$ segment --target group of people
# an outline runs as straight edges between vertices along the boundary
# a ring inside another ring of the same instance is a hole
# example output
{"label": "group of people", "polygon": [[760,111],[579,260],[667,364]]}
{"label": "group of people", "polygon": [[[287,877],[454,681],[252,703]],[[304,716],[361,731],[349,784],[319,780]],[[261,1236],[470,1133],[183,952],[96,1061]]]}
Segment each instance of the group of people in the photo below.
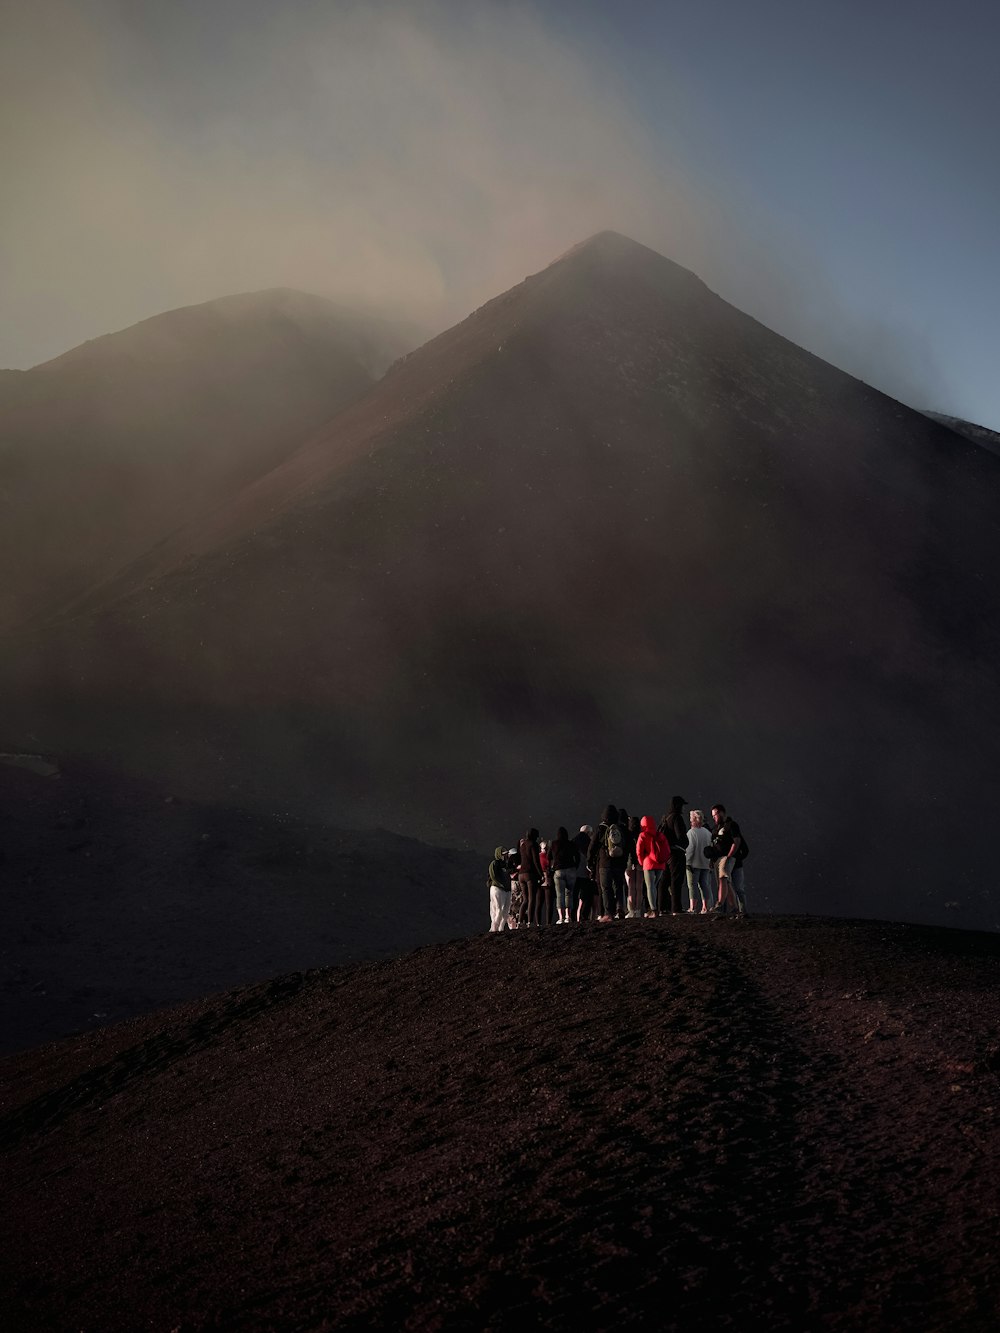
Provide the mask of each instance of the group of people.
{"label": "group of people", "polygon": [[746,919],[746,903],[743,866],[749,851],[740,827],[720,802],[711,808],[712,828],[708,827],[702,810],[692,809],[686,818],[687,800],[675,795],[666,814],[658,824],[651,816],[630,817],[625,809],[607,806],[597,827],[584,824],[572,838],[563,826],[551,840],[541,840],[537,828],[528,829],[514,848],[497,847],[489,868],[490,932],[590,920],[606,923],[618,918],[652,918],[668,914],[730,914]]}

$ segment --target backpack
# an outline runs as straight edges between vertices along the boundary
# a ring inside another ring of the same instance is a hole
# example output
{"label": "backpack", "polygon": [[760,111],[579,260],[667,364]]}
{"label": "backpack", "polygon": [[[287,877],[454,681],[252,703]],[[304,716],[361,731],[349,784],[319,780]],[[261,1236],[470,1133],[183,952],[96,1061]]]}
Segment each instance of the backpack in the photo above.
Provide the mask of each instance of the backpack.
{"label": "backpack", "polygon": [[741,833],[741,846],[737,856],[737,860],[741,865],[744,860],[745,861],[749,853],[748,843]]}
{"label": "backpack", "polygon": [[622,832],[618,824],[612,823],[606,827],[605,836],[605,847],[608,858],[614,858],[624,857],[625,852]]}

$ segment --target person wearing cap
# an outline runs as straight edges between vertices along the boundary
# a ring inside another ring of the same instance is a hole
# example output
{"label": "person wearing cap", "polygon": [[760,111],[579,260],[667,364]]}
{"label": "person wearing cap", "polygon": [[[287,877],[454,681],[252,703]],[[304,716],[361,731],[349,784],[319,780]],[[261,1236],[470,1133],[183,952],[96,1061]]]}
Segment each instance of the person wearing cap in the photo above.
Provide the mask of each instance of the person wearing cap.
{"label": "person wearing cap", "polygon": [[[688,829],[684,814],[687,802],[684,797],[674,795],[671,800],[671,805],[660,824],[660,831],[665,833],[670,844],[671,853],[668,867],[669,879],[670,911],[674,915],[682,912],[686,886],[686,854],[688,839]],[[661,910],[665,909],[665,896],[661,890]]]}

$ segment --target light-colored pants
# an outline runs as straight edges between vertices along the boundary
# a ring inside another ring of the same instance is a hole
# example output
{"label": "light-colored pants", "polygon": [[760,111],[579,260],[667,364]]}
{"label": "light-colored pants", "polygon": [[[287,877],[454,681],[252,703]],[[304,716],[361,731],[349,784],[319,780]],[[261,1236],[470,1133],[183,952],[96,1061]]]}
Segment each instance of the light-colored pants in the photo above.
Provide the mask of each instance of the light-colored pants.
{"label": "light-colored pants", "polygon": [[491,919],[490,932],[500,932],[507,926],[510,907],[511,894],[509,890],[503,890],[494,885],[490,885],[490,915]]}
{"label": "light-colored pants", "polygon": [[714,890],[712,872],[708,867],[699,869],[687,865],[686,874],[691,909],[698,910],[699,900],[702,907],[710,907],[714,905]]}
{"label": "light-colored pants", "polygon": [[574,905],[574,896],[573,892],[577,874],[576,868],[561,870],[555,870],[553,874],[555,889],[557,910],[572,913]]}
{"label": "light-colored pants", "polygon": [[663,868],[644,868],[643,873],[647,897],[651,911],[658,911],[659,897],[660,884],[664,873]]}
{"label": "light-colored pants", "polygon": [[642,895],[641,888],[644,877],[643,869],[637,865],[632,865],[626,869],[626,883],[629,902],[625,905],[633,910],[642,913]]}

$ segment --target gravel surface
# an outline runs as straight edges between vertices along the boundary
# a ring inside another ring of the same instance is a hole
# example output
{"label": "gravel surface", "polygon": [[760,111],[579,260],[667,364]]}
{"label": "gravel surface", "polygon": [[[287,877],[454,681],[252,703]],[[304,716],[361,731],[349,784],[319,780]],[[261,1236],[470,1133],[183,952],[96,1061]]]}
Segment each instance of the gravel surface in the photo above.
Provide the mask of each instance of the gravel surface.
{"label": "gravel surface", "polygon": [[677,918],[490,935],[426,948],[392,961],[296,974],[13,1057],[0,1064],[5,1181],[0,1271],[9,1328],[110,1330],[232,1328],[550,1328],[995,1329],[1000,1301],[1000,1265],[995,1238],[1000,1192],[1000,942],[988,935],[895,924],[782,917],[740,922]]}

